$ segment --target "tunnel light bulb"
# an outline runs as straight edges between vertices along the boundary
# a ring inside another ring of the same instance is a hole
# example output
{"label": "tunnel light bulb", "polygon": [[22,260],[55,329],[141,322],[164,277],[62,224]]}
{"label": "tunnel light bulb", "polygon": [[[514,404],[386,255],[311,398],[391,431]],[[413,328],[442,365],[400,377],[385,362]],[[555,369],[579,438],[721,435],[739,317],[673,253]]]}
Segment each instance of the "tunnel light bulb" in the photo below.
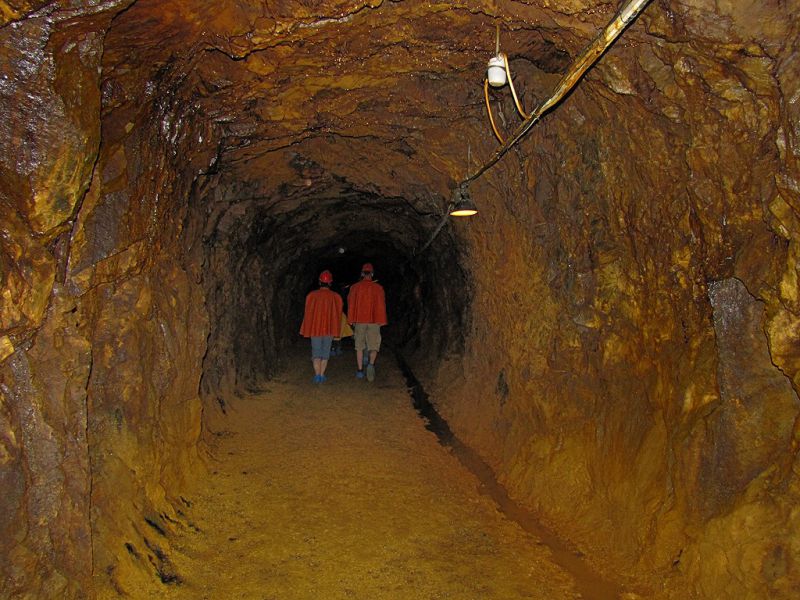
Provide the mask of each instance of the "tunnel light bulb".
{"label": "tunnel light bulb", "polygon": [[507,77],[505,67],[505,63],[501,55],[496,55],[491,58],[488,63],[487,74],[488,83],[493,87],[503,87],[507,82]]}
{"label": "tunnel light bulb", "polygon": [[460,217],[468,217],[477,214],[478,210],[471,198],[467,189],[465,188],[455,190],[452,203],[449,212],[449,216]]}
{"label": "tunnel light bulb", "polygon": [[345,252],[345,248],[340,246],[337,250],[339,254],[344,254]]}
{"label": "tunnel light bulb", "polygon": [[478,212],[474,205],[470,203],[463,203],[456,206],[449,212],[451,216],[459,217],[463,217],[474,216]]}

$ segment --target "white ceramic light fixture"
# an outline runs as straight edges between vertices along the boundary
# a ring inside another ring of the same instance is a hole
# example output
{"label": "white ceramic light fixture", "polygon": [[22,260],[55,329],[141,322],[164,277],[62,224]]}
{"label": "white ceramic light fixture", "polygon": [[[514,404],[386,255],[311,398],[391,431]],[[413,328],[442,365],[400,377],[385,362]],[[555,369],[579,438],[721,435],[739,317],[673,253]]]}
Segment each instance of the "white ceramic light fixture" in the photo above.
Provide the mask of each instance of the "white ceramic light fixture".
{"label": "white ceramic light fixture", "polygon": [[507,55],[500,51],[500,33],[499,24],[496,27],[496,43],[495,54],[488,62],[486,79],[484,83],[484,93],[487,110],[493,132],[500,142],[504,143],[503,138],[498,130],[492,113],[489,96],[489,87],[496,88],[501,88],[508,84],[518,112],[523,119],[527,119],[529,116],[522,107],[516,92],[510,71],[509,63]]}
{"label": "white ceramic light fixture", "polygon": [[494,55],[488,62],[487,75],[487,79],[490,86],[497,88],[502,87],[507,84],[507,79],[504,60],[502,56],[498,55]]}
{"label": "white ceramic light fixture", "polygon": [[499,29],[499,25],[497,25],[496,32],[496,51],[494,56],[488,61],[487,72],[487,79],[490,86],[498,88],[504,86],[507,82],[505,60],[500,52]]}

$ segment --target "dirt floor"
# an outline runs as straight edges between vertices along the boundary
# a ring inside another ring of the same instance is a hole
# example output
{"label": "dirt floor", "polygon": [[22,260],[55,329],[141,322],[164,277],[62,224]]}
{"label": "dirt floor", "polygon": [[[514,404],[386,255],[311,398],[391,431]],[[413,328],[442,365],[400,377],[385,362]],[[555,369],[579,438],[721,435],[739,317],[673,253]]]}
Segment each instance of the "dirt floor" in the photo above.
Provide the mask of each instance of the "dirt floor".
{"label": "dirt floor", "polygon": [[547,546],[500,513],[491,499],[479,492],[479,483],[437,439],[412,407],[402,376],[390,355],[381,356],[374,383],[356,380],[353,352],[331,359],[327,384],[313,385],[311,366],[304,353],[292,360],[294,366],[258,394],[232,402],[225,431],[217,432],[207,486],[191,495],[188,515],[200,531],[185,533],[173,546],[181,552],[173,560],[183,583],[163,586],[162,599],[333,599],[539,599],[557,600],[581,597],[570,575],[553,561]]}

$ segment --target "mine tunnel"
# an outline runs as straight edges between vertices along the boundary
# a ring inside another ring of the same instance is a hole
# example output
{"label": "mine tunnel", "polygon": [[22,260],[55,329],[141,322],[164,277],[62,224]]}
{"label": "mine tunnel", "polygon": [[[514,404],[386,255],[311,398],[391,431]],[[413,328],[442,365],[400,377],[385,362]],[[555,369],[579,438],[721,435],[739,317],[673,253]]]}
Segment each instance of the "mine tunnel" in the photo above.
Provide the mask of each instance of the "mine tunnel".
{"label": "mine tunnel", "polygon": [[[422,347],[431,361],[463,348],[464,324],[471,293],[458,242],[452,235],[440,235],[436,228],[446,219],[431,194],[428,206],[420,210],[407,197],[388,198],[340,186],[314,165],[300,164],[293,155],[291,167],[300,183],[294,191],[281,181],[274,196],[240,197],[237,192],[235,215],[216,213],[204,228],[203,250],[205,263],[215,267],[203,272],[203,287],[211,321],[208,353],[205,357],[203,389],[214,395],[224,380],[231,388],[255,387],[282,367],[281,354],[298,341],[297,330],[303,316],[303,301],[307,293],[316,287],[318,275],[326,268],[334,274],[334,290],[346,299],[350,285],[358,281],[362,263],[373,262],[377,269],[376,279],[385,289],[393,317],[382,333],[388,347],[406,354]],[[435,244],[435,256],[419,254],[427,243]],[[309,178],[315,168],[319,171],[316,181]],[[230,212],[228,200],[223,209]],[[197,206],[207,206],[201,199]]]}
{"label": "mine tunnel", "polygon": [[[321,0],[0,0],[0,597],[5,598],[658,598],[797,598],[800,587],[800,142],[800,3],[684,0],[455,1]],[[390,313],[374,381],[357,381],[352,341],[330,363],[329,381],[312,383],[307,340],[298,335],[305,298],[326,268],[344,299],[366,261],[373,264]],[[468,199],[479,211],[471,217],[450,216],[451,208]],[[434,419],[454,441],[438,439]]]}

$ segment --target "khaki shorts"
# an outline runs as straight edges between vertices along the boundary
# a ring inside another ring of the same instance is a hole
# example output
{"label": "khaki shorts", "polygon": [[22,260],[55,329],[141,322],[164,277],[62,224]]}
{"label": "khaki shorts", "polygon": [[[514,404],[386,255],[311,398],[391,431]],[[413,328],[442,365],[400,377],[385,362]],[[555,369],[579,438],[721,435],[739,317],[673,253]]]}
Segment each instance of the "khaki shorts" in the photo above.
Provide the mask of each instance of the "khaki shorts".
{"label": "khaki shorts", "polygon": [[379,352],[381,343],[380,325],[369,323],[356,323],[354,326],[354,336],[355,348],[357,351],[365,348],[371,352]]}

